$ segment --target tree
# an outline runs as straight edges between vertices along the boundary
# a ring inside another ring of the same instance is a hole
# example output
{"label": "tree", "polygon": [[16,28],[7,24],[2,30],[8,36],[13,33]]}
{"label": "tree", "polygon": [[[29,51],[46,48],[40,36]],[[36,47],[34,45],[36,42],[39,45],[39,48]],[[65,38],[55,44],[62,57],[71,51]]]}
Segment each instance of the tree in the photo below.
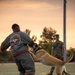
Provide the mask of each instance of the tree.
{"label": "tree", "polygon": [[45,27],[43,30],[42,35],[39,37],[43,38],[41,39],[48,43],[53,42],[55,38],[54,35],[56,34],[56,30],[55,30],[50,27],[49,28]]}
{"label": "tree", "polygon": [[25,33],[29,36],[30,36],[31,30],[27,29],[26,28]]}
{"label": "tree", "polygon": [[[31,30],[27,29],[26,28],[25,33],[30,37]],[[38,37],[34,35],[30,38],[35,42],[36,42],[37,38]]]}
{"label": "tree", "polygon": [[2,52],[4,53],[0,52],[0,62],[7,62],[8,61],[7,56],[7,51]]}
{"label": "tree", "polygon": [[70,48],[71,49],[67,50],[67,56],[71,56],[70,55],[72,51],[74,55],[72,60],[70,61],[75,61],[75,48],[70,47]]}
{"label": "tree", "polygon": [[37,39],[37,38],[34,34],[32,37],[32,39],[35,43]]}
{"label": "tree", "polygon": [[40,37],[43,39],[39,41],[39,43],[44,49],[50,53],[52,48],[52,43],[54,42],[55,38],[54,34],[55,35],[56,34],[56,30],[55,30],[50,27],[49,28],[45,27],[43,30],[42,35]]}

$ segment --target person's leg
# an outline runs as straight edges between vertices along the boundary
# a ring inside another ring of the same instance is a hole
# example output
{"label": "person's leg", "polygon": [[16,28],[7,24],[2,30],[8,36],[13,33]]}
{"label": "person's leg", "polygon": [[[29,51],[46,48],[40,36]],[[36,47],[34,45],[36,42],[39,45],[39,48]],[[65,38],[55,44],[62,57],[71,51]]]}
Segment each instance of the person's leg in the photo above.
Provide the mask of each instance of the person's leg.
{"label": "person's leg", "polygon": [[[52,68],[51,66],[50,73],[46,75],[53,75],[53,73],[55,69],[54,65]],[[54,57],[56,57],[55,54]]]}
{"label": "person's leg", "polygon": [[55,67],[51,67],[50,73],[46,75],[53,75],[53,74]]}
{"label": "person's leg", "polygon": [[15,58],[15,61],[18,68],[18,71],[21,73],[18,75],[24,75],[25,73],[25,71],[20,62]]}
{"label": "person's leg", "polygon": [[20,60],[21,58],[20,62],[25,71],[25,74],[23,75],[34,75],[35,73],[35,67],[34,62],[30,54],[28,53],[24,53],[23,55],[22,53]]}

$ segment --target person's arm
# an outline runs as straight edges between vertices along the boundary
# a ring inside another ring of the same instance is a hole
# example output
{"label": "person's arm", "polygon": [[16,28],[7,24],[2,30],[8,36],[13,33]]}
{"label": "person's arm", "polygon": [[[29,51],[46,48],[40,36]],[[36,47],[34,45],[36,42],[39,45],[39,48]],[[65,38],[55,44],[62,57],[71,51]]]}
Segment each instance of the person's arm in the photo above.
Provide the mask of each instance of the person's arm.
{"label": "person's arm", "polygon": [[0,48],[2,52],[6,50],[10,45],[9,39],[9,35],[1,44],[1,47]]}
{"label": "person's arm", "polygon": [[61,59],[64,59],[64,48],[62,48],[62,52]]}
{"label": "person's arm", "polygon": [[61,58],[64,59],[64,49],[65,47],[63,42],[62,45],[62,53]]}
{"label": "person's arm", "polygon": [[21,35],[25,43],[26,45],[27,43],[30,47],[34,47],[34,45],[36,45],[32,39],[25,33],[22,33]]}

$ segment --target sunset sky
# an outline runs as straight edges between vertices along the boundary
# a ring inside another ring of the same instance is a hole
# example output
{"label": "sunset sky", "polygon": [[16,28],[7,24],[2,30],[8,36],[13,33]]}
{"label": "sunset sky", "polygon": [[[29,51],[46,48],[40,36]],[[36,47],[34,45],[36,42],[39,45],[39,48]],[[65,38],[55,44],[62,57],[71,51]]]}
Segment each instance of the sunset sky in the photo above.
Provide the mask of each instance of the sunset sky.
{"label": "sunset sky", "polygon": [[[60,40],[63,41],[63,1],[65,0],[0,0],[0,45],[1,43],[12,31],[13,30],[11,28],[12,24],[16,23],[20,25],[22,31],[25,31],[25,29],[30,29],[31,31],[31,35],[36,35],[38,37],[38,41],[40,38],[40,34],[41,36],[44,27],[50,27],[56,30],[59,35],[60,33]],[[67,49],[69,49],[71,47],[75,48],[75,0],[67,0],[66,18],[67,22],[66,20],[66,41]]]}

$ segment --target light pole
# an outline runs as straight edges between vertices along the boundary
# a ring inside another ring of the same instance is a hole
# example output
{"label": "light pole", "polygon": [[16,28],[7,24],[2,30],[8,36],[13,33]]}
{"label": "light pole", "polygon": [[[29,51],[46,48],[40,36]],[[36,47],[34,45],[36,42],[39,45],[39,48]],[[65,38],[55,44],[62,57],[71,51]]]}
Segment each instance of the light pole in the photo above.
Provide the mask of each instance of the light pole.
{"label": "light pole", "polygon": [[63,4],[64,3],[63,7],[64,5],[63,10],[63,40],[65,45],[64,54],[64,60],[66,60],[66,5],[67,1],[65,0],[64,0]]}

